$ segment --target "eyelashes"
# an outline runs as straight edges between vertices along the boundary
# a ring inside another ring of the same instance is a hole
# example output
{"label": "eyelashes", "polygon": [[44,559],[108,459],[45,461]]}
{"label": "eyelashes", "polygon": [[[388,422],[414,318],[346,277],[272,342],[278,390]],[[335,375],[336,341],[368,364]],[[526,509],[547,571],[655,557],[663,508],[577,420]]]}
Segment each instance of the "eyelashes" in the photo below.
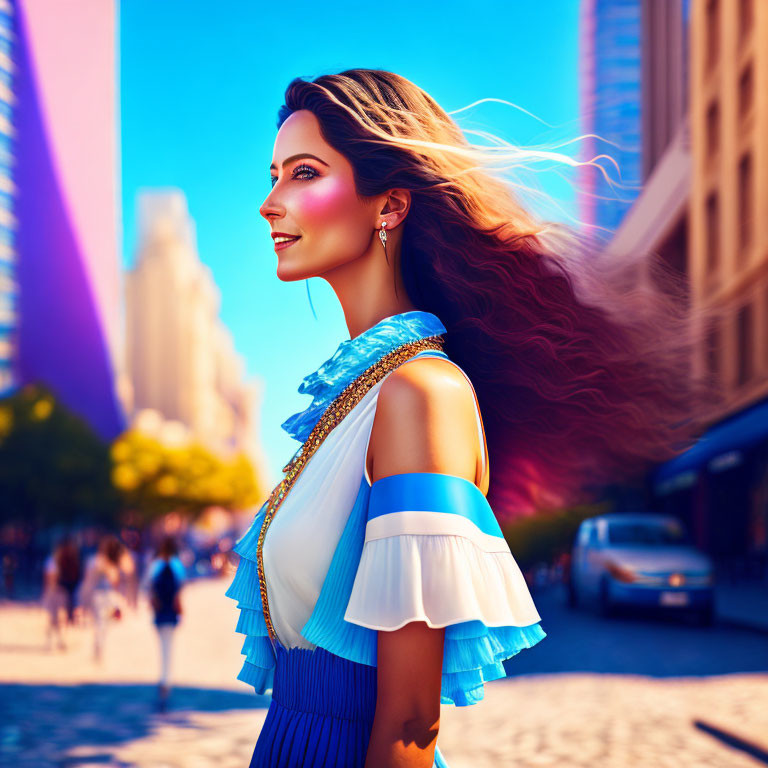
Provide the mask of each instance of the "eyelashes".
{"label": "eyelashes", "polygon": [[[300,174],[305,174],[307,173],[312,174],[308,177],[304,177],[304,180],[308,180],[318,175],[316,171],[311,167],[302,163],[294,169],[291,175],[292,178],[298,178]],[[277,180],[277,176],[270,176],[270,184],[273,188]]]}
{"label": "eyelashes", "polygon": [[305,165],[299,165],[293,172],[292,176],[295,178],[299,173],[304,173],[308,172],[311,174],[310,178],[314,177],[317,174],[315,170],[309,166]]}

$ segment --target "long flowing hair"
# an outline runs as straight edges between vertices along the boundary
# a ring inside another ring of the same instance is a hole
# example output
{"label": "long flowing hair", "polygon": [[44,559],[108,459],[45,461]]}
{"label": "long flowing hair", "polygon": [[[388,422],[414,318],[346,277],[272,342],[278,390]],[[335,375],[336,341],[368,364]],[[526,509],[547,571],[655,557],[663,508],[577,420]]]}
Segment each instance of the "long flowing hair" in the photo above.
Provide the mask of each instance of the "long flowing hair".
{"label": "long flowing hair", "polygon": [[710,382],[690,375],[690,356],[701,334],[682,279],[661,261],[648,258],[641,263],[618,258],[601,258],[597,239],[574,226],[539,219],[520,202],[517,186],[504,173],[511,167],[525,167],[526,151],[499,140],[491,148],[470,143],[456,122],[423,90],[402,76],[382,70],[352,69],[311,79],[296,78],[288,85],[278,116],[278,129],[292,112],[305,109],[317,116],[323,138],[352,163],[357,193],[363,199],[398,187],[410,190],[412,203],[404,223],[399,268],[408,297],[416,308],[436,314],[447,328],[445,352],[467,372],[475,387],[486,431],[491,471],[488,500],[502,519],[588,499],[603,484],[641,476],[651,464],[674,456],[695,441],[697,410],[714,398]]}

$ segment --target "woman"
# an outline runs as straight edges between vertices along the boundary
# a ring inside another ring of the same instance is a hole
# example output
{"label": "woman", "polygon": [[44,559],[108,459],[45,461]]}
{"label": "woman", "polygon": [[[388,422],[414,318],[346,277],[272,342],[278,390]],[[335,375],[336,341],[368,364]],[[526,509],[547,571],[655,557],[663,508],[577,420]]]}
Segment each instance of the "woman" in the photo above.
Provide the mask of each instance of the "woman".
{"label": "woman", "polygon": [[158,705],[161,711],[165,709],[170,691],[169,682],[171,646],[174,631],[182,611],[180,597],[181,588],[185,578],[185,569],[178,555],[178,549],[175,539],[171,536],[165,536],[158,549],[156,557],[150,564],[147,574],[147,584],[160,646],[161,657],[160,674],[158,685]]}
{"label": "woman", "polygon": [[108,534],[101,539],[98,550],[88,559],[80,591],[80,601],[84,608],[92,613],[94,625],[93,659],[99,664],[103,659],[104,645],[107,625],[110,620],[121,618],[125,600],[119,590],[121,581],[120,564],[123,546],[116,536]]}
{"label": "woman", "polygon": [[588,262],[564,259],[578,241],[575,235],[538,221],[521,208],[510,188],[484,166],[489,154],[469,144],[455,123],[421,88],[390,72],[358,69],[289,84],[279,116],[271,173],[272,189],[260,208],[274,236],[279,280],[293,281],[321,275],[334,288],[351,336],[298,389],[313,396],[311,405],[282,424],[302,444],[236,549],[241,561],[227,594],[238,601],[246,659],[239,677],[262,693],[272,688],[272,701],[253,754],[251,766],[445,766],[436,742],[441,704],[469,705],[482,699],[484,682],[505,676],[502,662],[546,637],[529,591],[492,512],[518,514],[575,498],[586,483],[616,475],[629,460],[670,455],[669,441],[687,436],[678,423],[689,407],[674,301],[628,290],[620,309],[598,294]]}

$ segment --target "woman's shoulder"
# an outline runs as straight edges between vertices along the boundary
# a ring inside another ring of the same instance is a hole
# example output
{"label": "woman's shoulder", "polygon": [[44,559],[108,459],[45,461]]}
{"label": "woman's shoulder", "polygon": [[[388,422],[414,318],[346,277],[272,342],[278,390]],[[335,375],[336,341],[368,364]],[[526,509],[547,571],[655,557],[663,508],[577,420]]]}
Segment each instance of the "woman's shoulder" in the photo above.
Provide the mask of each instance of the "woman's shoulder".
{"label": "woman's shoulder", "polygon": [[471,393],[471,386],[467,376],[459,365],[447,356],[425,354],[416,356],[396,367],[386,379],[382,389],[388,385],[391,389],[399,385],[391,382],[405,382],[413,388],[418,389],[426,393],[439,393],[457,387]]}
{"label": "woman's shoulder", "polygon": [[398,413],[404,418],[428,419],[447,423],[459,421],[464,421],[470,434],[475,424],[475,398],[472,385],[468,377],[456,363],[444,357],[417,357],[402,364],[386,377],[379,392],[377,408],[392,414],[396,418]]}
{"label": "woman's shoulder", "polygon": [[419,357],[402,364],[386,377],[380,389],[371,439],[374,471],[379,477],[402,472],[438,472],[463,476],[474,482],[479,451],[476,402],[471,382],[459,367],[450,360],[440,357]]}

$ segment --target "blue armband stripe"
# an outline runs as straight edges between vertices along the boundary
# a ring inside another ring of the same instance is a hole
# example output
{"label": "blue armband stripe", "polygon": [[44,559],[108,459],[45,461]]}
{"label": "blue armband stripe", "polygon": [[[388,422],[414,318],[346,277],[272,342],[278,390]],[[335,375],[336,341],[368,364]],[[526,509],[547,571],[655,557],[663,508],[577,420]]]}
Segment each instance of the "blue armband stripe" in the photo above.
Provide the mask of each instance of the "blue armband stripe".
{"label": "blue armband stripe", "polygon": [[368,512],[368,520],[384,515],[402,511],[426,511],[460,515],[470,520],[479,530],[488,535],[504,538],[493,511],[484,495],[475,484],[463,477],[439,473],[414,472],[397,474],[382,478],[372,483]]}

